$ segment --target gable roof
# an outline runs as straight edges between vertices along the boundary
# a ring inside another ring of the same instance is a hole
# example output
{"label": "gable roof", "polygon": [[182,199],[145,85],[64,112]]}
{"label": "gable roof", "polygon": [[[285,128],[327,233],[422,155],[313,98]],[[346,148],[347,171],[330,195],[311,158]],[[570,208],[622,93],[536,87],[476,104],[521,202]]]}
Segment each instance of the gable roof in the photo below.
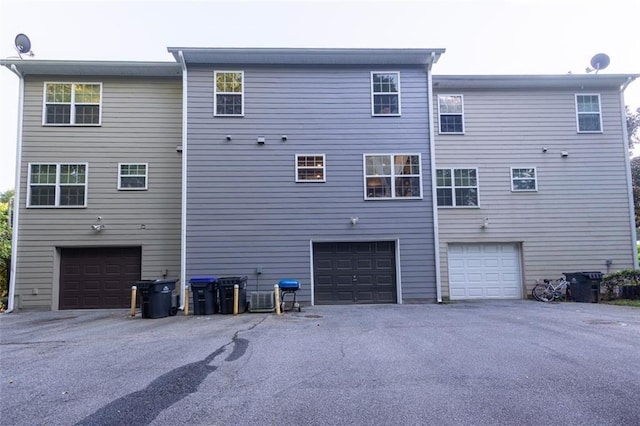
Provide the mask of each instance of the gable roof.
{"label": "gable roof", "polygon": [[6,59],[0,61],[0,65],[10,69],[14,67],[22,76],[38,75],[81,76],[117,76],[140,77],[178,77],[182,75],[181,65],[173,62],[148,62],[126,61],[70,61],[64,60]]}
{"label": "gable roof", "polygon": [[321,48],[205,48],[183,47],[169,47],[168,51],[173,54],[176,61],[180,62],[180,51],[187,64],[234,64],[291,65],[420,65],[429,66],[437,62],[441,54],[445,52],[445,49],[353,49]]}

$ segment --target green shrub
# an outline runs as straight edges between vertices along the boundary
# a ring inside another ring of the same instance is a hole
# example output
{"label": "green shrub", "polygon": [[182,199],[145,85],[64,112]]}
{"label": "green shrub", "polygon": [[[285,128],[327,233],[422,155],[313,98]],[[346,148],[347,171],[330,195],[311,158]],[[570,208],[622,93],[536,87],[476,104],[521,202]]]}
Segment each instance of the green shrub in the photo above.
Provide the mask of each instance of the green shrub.
{"label": "green shrub", "polygon": [[606,288],[607,296],[609,300],[613,299],[614,295],[617,295],[620,287],[625,286],[635,286],[640,285],[640,270],[631,269],[627,269],[604,275],[602,282],[602,285]]}

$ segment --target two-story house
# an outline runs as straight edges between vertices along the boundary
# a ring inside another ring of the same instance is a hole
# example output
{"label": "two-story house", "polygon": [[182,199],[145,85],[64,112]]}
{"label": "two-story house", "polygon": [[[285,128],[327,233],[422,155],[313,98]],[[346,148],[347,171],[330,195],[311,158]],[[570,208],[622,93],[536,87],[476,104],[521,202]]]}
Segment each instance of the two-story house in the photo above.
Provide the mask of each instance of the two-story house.
{"label": "two-story house", "polygon": [[436,186],[438,211],[440,271],[443,297],[453,299],[494,298],[526,298],[537,279],[556,278],[563,272],[596,271],[604,272],[637,267],[635,228],[623,92],[636,75],[567,75],[554,76],[434,76],[433,112],[435,124]]}
{"label": "two-story house", "polygon": [[432,189],[433,158],[429,124],[431,68],[444,50],[413,49],[218,49],[177,47],[168,49],[184,67],[186,102],[184,151],[186,174],[184,202],[186,228],[183,236],[185,279],[197,275],[248,276],[248,290],[269,290],[283,278],[295,278],[301,282],[300,298],[314,304],[399,303],[437,300],[433,194]]}
{"label": "two-story house", "polygon": [[176,151],[182,140],[182,82],[180,65],[175,63],[49,61],[37,60],[5,60],[0,63],[13,71],[20,80],[20,100],[16,197],[14,223],[12,267],[9,308],[42,309],[119,308],[128,306],[132,282],[141,279],[180,275],[181,190],[181,153]]}

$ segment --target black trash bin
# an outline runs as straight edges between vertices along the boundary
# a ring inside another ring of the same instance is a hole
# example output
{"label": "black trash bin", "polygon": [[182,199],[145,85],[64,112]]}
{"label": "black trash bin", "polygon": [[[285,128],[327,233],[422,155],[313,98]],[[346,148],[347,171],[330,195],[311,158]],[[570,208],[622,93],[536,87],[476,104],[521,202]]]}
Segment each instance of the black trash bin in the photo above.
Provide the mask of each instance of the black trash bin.
{"label": "black trash bin", "polygon": [[158,280],[149,280],[137,281],[135,284],[137,287],[140,300],[141,313],[143,318],[161,318],[173,315],[177,312],[177,298],[172,297],[178,279],[160,279]]}
{"label": "black trash bin", "polygon": [[234,294],[234,286],[239,285],[238,308],[239,306],[238,312],[241,313],[246,311],[246,285],[248,277],[244,276],[245,277],[222,277],[218,278],[217,284],[219,292],[219,300],[220,308],[219,312],[222,314],[233,314]]}
{"label": "black trash bin", "polygon": [[598,271],[587,271],[585,272],[579,272],[563,273],[570,284],[570,291],[572,299],[576,302],[591,303],[599,303],[600,295],[600,290],[603,274]]}
{"label": "black trash bin", "polygon": [[193,294],[193,309],[194,315],[210,315],[218,312],[217,295],[217,290],[216,286],[217,278],[212,276],[204,276],[200,277],[191,277],[190,282],[191,290]]}

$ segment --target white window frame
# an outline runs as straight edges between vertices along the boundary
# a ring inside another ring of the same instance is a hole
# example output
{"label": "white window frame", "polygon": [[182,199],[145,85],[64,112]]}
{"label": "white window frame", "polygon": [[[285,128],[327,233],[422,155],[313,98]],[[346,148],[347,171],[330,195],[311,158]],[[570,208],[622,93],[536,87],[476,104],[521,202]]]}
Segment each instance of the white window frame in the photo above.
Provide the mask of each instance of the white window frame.
{"label": "white window frame", "polygon": [[[437,98],[438,100],[438,128],[439,134],[464,134],[465,132],[464,102],[464,96],[461,94],[438,94]],[[461,117],[462,125],[462,129],[460,132],[446,131],[442,131],[442,115],[450,115],[448,116],[458,115]],[[461,113],[453,113],[443,112],[441,109],[441,105],[440,100],[444,97],[459,97],[461,102]]]}
{"label": "white window frame", "polygon": [[[422,158],[420,153],[365,153],[363,156],[363,184],[364,200],[415,200],[423,198]],[[388,177],[390,180],[390,192],[391,196],[385,197],[372,197],[368,195],[367,186],[367,179],[377,177]],[[397,175],[395,172],[395,157],[399,157],[402,156],[417,156],[418,160],[419,174]],[[419,178],[419,195],[407,196],[396,196],[396,178],[404,178]],[[367,157],[385,156],[389,157],[390,163],[390,174],[377,174],[367,175]]]}
{"label": "white window frame", "polygon": [[[401,116],[401,88],[400,71],[371,71],[370,74],[371,103],[371,115],[375,117],[394,117]],[[374,74],[395,74],[397,77],[397,92],[374,92]],[[375,102],[374,100],[376,96],[384,96],[387,95],[396,95],[398,104],[398,113],[375,113]]]}
{"label": "white window frame", "polygon": [[[27,195],[26,208],[86,208],[88,199],[88,190],[89,170],[88,163],[80,162],[36,162],[28,164],[27,177]],[[47,165],[56,167],[56,179],[54,184],[46,184],[48,186],[55,186],[54,205],[31,205],[32,185],[45,186],[45,184],[37,183],[39,184],[32,184],[32,179],[31,168],[35,165]],[[84,204],[80,205],[60,205],[61,199],[61,187],[66,186],[84,186]],[[61,176],[61,170],[62,166],[68,166],[73,165],[84,166],[85,172],[85,176],[84,183],[80,184],[66,184],[62,185],[60,182]]]}
{"label": "white window frame", "polygon": [[[480,208],[481,204],[480,199],[480,182],[479,171],[477,167],[436,167],[436,180],[435,184],[436,190],[436,203],[437,201],[437,193],[438,189],[450,189],[451,191],[452,205],[443,205],[437,204],[437,207],[442,208],[469,208],[473,209]],[[469,188],[475,188],[476,190],[477,205],[456,205],[456,189],[467,189]],[[455,170],[475,170],[476,186],[455,186]],[[437,170],[447,170],[451,172],[451,186],[437,186]]]}
{"label": "white window frame", "polygon": [[[536,167],[510,167],[511,191],[514,192],[538,192],[537,177],[537,171]],[[514,184],[517,181],[529,181],[533,179],[534,185],[534,189],[517,189]],[[533,170],[533,178],[518,178],[514,177],[514,170]]]}
{"label": "white window frame", "polygon": [[[295,182],[306,183],[322,183],[326,182],[326,158],[325,154],[295,154]],[[299,166],[298,160],[302,157],[322,157],[322,166]],[[301,179],[298,174],[299,170],[322,170],[322,179]]]}
{"label": "white window frame", "polygon": [[[244,71],[234,70],[215,70],[213,83],[214,87],[214,95],[213,102],[214,112],[214,116],[219,117],[243,117],[245,113],[245,80]],[[217,95],[241,95],[241,114],[227,114],[218,112],[217,107]],[[230,92],[218,91],[217,86],[217,75],[220,74],[238,74],[238,72],[241,76],[241,92]]]}
{"label": "white window frame", "polygon": [[[148,180],[149,168],[148,163],[128,163],[118,163],[118,174],[117,189],[124,191],[142,191],[148,189]],[[122,187],[122,178],[132,178],[130,177],[137,178],[143,177],[145,183],[144,187]],[[145,166],[145,171],[144,175],[137,174],[135,175],[122,175],[122,166]]]}
{"label": "white window frame", "polygon": [[[597,133],[595,134],[603,133],[602,108],[601,97],[599,93],[575,93],[576,127],[578,133]],[[599,120],[599,130],[580,130],[580,115],[590,115],[597,114],[594,112],[579,112],[578,107],[578,98],[582,96],[596,96],[598,100],[598,112],[597,112]]]}
{"label": "white window frame", "polygon": [[[103,98],[103,84],[100,82],[75,82],[45,81],[43,87],[42,126],[53,126],[62,127],[66,126],[91,127],[98,127],[102,125],[102,114],[103,108],[102,104]],[[83,102],[77,104],[79,105],[97,105],[99,109],[98,118],[98,123],[76,123],[76,89],[76,85],[98,85],[100,89],[100,100],[98,103],[88,102]],[[71,98],[70,102],[47,102],[47,86],[56,84],[71,85]],[[70,119],[69,123],[47,123],[47,105],[70,105]]]}

